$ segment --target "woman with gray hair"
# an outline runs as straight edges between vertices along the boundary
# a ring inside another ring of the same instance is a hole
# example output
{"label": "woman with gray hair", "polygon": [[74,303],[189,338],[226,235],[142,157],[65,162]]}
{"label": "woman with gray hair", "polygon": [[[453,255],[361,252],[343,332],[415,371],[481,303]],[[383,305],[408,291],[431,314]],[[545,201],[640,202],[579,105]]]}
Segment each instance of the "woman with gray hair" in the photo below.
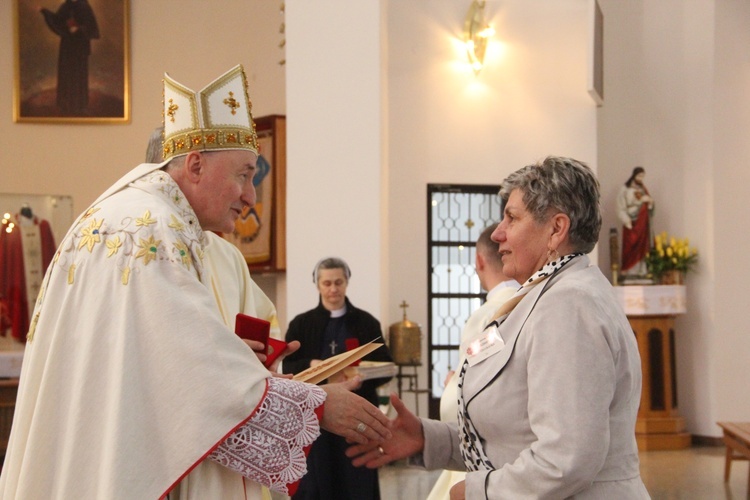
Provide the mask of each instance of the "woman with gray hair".
{"label": "woman with gray hair", "polygon": [[522,168],[506,178],[499,193],[504,202],[504,217],[491,238],[498,243],[505,274],[524,286],[496,312],[477,345],[468,347],[464,364],[459,370],[459,413],[457,426],[415,417],[396,396],[391,397],[399,415],[392,422],[393,438],[384,443],[354,446],[347,452],[356,465],[376,467],[402,457],[430,469],[441,468],[467,470],[466,480],[452,487],[451,498],[568,498],[585,499],[616,498],[631,499],[650,498],[640,478],[635,425],[641,390],[640,358],[632,330],[605,277],[586,255],[596,244],[601,225],[599,183],[591,170],[583,162],[561,157],[549,157],[539,163]]}
{"label": "woman with gray hair", "polygon": [[[284,359],[282,368],[285,373],[296,374],[308,368],[316,366],[326,359],[378,339],[382,334],[380,322],[368,312],[353,305],[347,296],[347,289],[352,273],[347,263],[339,257],[327,257],[317,262],[312,273],[312,279],[319,293],[319,303],[315,308],[296,316],[290,323],[286,335],[286,342],[300,341],[301,348]],[[302,479],[293,500],[380,500],[378,471],[353,467],[345,454],[348,440],[322,429],[320,436],[312,446],[307,459],[307,473]],[[389,381],[391,377],[363,380],[361,387],[353,392],[376,406],[380,403],[375,388]],[[393,361],[388,348],[384,345],[362,358],[367,361]],[[328,383],[343,381],[344,375],[339,373],[328,379]]]}

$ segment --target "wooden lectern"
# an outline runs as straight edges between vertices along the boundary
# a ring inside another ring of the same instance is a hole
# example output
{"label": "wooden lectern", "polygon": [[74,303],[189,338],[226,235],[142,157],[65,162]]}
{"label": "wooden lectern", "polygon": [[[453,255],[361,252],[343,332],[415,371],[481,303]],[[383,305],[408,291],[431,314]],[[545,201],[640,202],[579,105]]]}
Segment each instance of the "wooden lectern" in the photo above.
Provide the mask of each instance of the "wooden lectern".
{"label": "wooden lectern", "polygon": [[685,422],[678,412],[675,348],[675,336],[674,321],[677,314],[686,313],[686,296],[685,287],[681,285],[655,285],[637,286],[614,287],[615,291],[622,304],[637,340],[642,366],[642,388],[641,401],[636,424],[636,436],[639,450],[664,450],[688,448],[691,443],[691,435],[685,431]]}

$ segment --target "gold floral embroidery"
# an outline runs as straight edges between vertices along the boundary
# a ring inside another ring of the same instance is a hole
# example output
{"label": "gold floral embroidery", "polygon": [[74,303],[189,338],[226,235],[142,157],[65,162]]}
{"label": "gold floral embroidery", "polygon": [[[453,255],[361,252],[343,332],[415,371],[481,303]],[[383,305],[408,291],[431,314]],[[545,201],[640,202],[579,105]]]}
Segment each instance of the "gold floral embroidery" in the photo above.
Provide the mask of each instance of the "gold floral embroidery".
{"label": "gold floral embroidery", "polygon": [[153,224],[157,222],[156,220],[151,218],[150,210],[146,210],[143,216],[139,218],[136,218],[136,226],[147,226]]}
{"label": "gold floral embroidery", "polygon": [[[37,299],[36,311],[41,311],[44,307],[46,285],[52,280],[66,280],[69,286],[85,286],[89,281],[88,276],[77,278],[78,266],[91,262],[91,266],[98,266],[101,261],[94,263],[90,260],[97,255],[101,258],[116,256],[114,260],[108,260],[108,265],[117,268],[122,286],[129,286],[130,276],[138,277],[138,265],[148,265],[153,259],[159,265],[184,265],[199,281],[203,272],[205,253],[202,246],[208,243],[193,210],[171,177],[163,172],[153,172],[133,182],[137,185],[172,206],[173,210],[164,211],[160,209],[155,217],[147,210],[140,218],[131,213],[124,214],[120,211],[111,212],[105,207],[103,217],[98,220],[92,217],[102,209],[92,206],[76,221],[75,227],[61,243],[53,258],[53,266],[61,266],[54,272],[48,272]],[[27,337],[29,343],[34,338],[40,315],[36,312],[32,319]],[[165,219],[169,213],[169,231],[158,223]],[[143,229],[152,225],[157,225],[152,229]],[[89,253],[83,252],[84,247]]]}
{"label": "gold floral embroidery", "polygon": [[114,238],[106,240],[106,245],[108,250],[107,257],[110,257],[118,252],[118,250],[122,247],[122,243],[120,240],[119,236],[115,236]]}
{"label": "gold floral embroidery", "polygon": [[92,252],[94,245],[101,241],[100,234],[100,228],[103,222],[103,219],[99,220],[93,219],[88,227],[81,229],[82,237],[80,243],[79,241],[78,250],[85,246],[86,246],[89,252]]}
{"label": "gold floral embroidery", "polygon": [[[112,226],[109,216],[98,219],[92,217],[100,208],[89,208],[81,218],[77,232],[73,234],[68,247],[59,249],[55,257],[60,263],[67,252],[86,249],[92,254],[101,251],[107,258],[121,256],[122,260],[117,260],[122,285],[129,285],[130,277],[139,265],[148,265],[152,261],[167,260],[183,266],[199,274],[203,266],[204,254],[202,247],[205,240],[191,207],[186,204],[186,199],[169,175],[162,172],[154,172],[135,182],[140,184],[161,199],[170,201],[178,210],[174,212],[167,211],[163,216],[161,211],[154,215],[148,210],[143,209],[142,215],[123,218],[119,226]],[[77,266],[72,264],[66,268],[68,284],[74,285],[76,279]],[[169,231],[163,234],[160,229],[143,229],[149,226],[158,226],[169,215]],[[127,258],[133,258],[129,263]]]}
{"label": "gold floral embroidery", "polygon": [[180,255],[181,261],[189,270],[191,268],[192,258],[188,248],[186,244],[182,241],[178,241],[174,243],[174,245]]}
{"label": "gold floral embroidery", "polygon": [[153,235],[151,235],[148,240],[141,238],[139,244],[137,245],[140,249],[136,254],[136,259],[140,258],[144,258],[144,264],[146,265],[152,260],[156,260],[158,248],[161,243],[161,240],[155,240]]}
{"label": "gold floral embroidery", "polygon": [[171,221],[168,226],[169,227],[178,231],[183,231],[185,226],[184,225],[184,224],[177,219],[174,214],[170,214],[170,219]]}

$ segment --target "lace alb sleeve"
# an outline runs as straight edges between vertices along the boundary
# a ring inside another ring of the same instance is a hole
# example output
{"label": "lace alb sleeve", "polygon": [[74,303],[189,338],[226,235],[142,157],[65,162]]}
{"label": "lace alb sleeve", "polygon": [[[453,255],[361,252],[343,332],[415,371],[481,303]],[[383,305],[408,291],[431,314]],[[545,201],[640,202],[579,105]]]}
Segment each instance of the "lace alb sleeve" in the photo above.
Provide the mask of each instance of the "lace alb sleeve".
{"label": "lace alb sleeve", "polygon": [[251,480],[266,486],[275,491],[288,494],[288,486],[296,482],[307,472],[305,447],[311,445],[320,434],[318,418],[314,410],[325,402],[326,393],[317,386],[279,378],[268,378],[268,390],[256,413],[217,447],[208,457],[212,460],[241,474]]}

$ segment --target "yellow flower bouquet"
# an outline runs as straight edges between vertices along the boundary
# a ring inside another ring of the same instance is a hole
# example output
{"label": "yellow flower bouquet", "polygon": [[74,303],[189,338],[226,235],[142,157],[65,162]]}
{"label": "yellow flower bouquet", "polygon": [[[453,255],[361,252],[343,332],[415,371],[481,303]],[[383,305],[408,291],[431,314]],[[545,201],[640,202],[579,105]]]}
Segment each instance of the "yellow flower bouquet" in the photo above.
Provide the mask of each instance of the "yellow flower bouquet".
{"label": "yellow flower bouquet", "polygon": [[684,274],[693,269],[698,260],[698,253],[696,247],[690,248],[688,238],[679,239],[662,232],[654,237],[654,244],[647,255],[645,260],[649,274],[656,280],[660,282],[665,275],[675,271],[679,273]]}

